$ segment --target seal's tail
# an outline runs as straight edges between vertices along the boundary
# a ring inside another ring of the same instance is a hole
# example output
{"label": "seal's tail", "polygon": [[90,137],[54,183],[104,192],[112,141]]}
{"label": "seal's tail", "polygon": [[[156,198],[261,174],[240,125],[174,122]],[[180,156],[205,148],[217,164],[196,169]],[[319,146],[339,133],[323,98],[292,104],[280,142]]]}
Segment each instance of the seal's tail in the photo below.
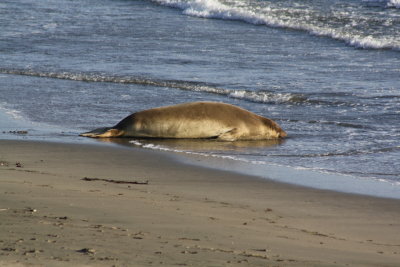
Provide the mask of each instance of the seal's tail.
{"label": "seal's tail", "polygon": [[104,127],[102,128],[98,128],[89,132],[82,133],[79,135],[84,137],[99,138],[103,138],[118,137],[122,135],[123,135],[123,131],[116,129],[115,129],[108,127]]}

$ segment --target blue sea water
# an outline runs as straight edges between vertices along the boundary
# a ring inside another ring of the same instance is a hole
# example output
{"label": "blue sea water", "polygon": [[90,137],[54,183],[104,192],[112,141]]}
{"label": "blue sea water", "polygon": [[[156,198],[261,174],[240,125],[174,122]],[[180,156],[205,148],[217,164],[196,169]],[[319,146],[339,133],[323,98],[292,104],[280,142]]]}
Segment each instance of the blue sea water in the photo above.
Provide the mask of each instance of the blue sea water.
{"label": "blue sea water", "polygon": [[[368,190],[360,191],[374,194],[374,189],[383,184],[390,189],[378,195],[400,198],[400,107],[400,2],[396,0],[284,0],[280,1],[256,0],[88,0],[75,1],[47,0],[41,1],[22,0],[0,2],[0,111],[3,115],[0,124],[1,138],[19,138],[8,131],[25,129],[29,131],[22,139],[53,139],[83,142],[78,133],[98,127],[113,125],[132,112],[154,107],[192,101],[217,101],[231,103],[275,120],[288,132],[289,138],[282,142],[248,142],[226,143],[211,141],[132,140],[131,145],[199,157],[210,166],[215,166],[215,159],[233,160],[235,166],[229,169],[250,170],[259,175],[288,182],[336,190],[356,192],[367,183],[371,183]],[[283,172],[281,168],[290,168],[294,173]],[[301,176],[314,177],[311,182]]]}

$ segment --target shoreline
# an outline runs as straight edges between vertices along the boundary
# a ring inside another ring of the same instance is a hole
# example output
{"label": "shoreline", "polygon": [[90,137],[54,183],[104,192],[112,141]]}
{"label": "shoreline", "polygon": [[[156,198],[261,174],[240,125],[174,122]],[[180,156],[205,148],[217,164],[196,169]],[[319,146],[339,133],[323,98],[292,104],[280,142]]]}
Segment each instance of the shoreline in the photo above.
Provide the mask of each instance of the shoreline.
{"label": "shoreline", "polygon": [[[2,225],[0,233],[0,265],[23,266],[27,265],[78,266],[131,266],[132,262],[140,266],[204,266],[208,265],[227,266],[326,266],[396,266],[400,260],[400,224],[400,200],[349,194],[309,188],[272,181],[246,175],[185,164],[161,153],[138,148],[29,141],[0,140],[0,184],[0,221]],[[84,181],[84,177],[101,179],[93,181]]]}
{"label": "shoreline", "polygon": [[310,169],[264,162],[262,164],[252,163],[245,159],[227,157],[215,155],[209,155],[194,151],[177,150],[174,146],[162,145],[158,149],[157,140],[151,148],[142,148],[141,146],[148,144],[152,145],[152,141],[147,140],[143,143],[136,141],[132,143],[129,139],[123,140],[101,140],[81,137],[77,137],[80,132],[85,130],[72,129],[74,130],[29,121],[22,118],[16,119],[11,117],[20,115],[14,111],[0,106],[0,120],[3,124],[0,134],[2,134],[0,140],[16,140],[38,142],[48,142],[69,144],[90,145],[125,148],[135,149],[139,148],[156,152],[167,153],[169,157],[173,158],[184,164],[225,171],[229,171],[244,175],[256,176],[263,179],[321,190],[327,190],[345,193],[370,196],[384,198],[400,199],[400,183],[392,181],[376,179],[369,177],[364,178],[356,176],[339,173],[322,172],[314,169]]}
{"label": "shoreline", "polygon": [[[400,199],[400,183],[396,182],[392,182],[337,173],[322,172],[311,169],[280,165],[272,163],[255,163],[242,159],[229,156],[210,154],[189,149],[190,150],[181,149],[170,146],[166,140],[148,139],[146,140],[134,140],[127,138],[104,138],[104,140],[97,139],[87,140],[85,144],[98,145],[108,145],[136,149],[143,149],[150,152],[162,153],[184,164],[222,171],[234,172],[241,175],[258,177],[256,179],[263,179],[291,185],[321,190],[325,190],[343,193],[368,196],[381,198]],[[182,140],[182,143],[188,142],[192,142],[192,140]],[[174,143],[178,141],[173,140]]]}

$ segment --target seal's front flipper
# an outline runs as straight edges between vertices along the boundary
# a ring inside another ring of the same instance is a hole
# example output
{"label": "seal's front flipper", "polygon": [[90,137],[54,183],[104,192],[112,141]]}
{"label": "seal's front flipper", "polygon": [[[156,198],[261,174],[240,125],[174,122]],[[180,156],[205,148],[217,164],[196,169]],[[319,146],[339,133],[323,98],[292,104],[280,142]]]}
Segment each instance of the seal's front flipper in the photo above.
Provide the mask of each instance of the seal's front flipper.
{"label": "seal's front flipper", "polygon": [[234,128],[230,130],[224,133],[223,133],[217,137],[217,140],[224,141],[235,141],[237,140],[239,136],[238,137],[238,132],[237,128]]}
{"label": "seal's front flipper", "polygon": [[116,129],[115,129],[108,127],[102,127],[104,128],[99,128],[92,131],[80,134],[80,136],[95,138],[103,138],[118,137],[123,135],[124,133],[123,131]]}

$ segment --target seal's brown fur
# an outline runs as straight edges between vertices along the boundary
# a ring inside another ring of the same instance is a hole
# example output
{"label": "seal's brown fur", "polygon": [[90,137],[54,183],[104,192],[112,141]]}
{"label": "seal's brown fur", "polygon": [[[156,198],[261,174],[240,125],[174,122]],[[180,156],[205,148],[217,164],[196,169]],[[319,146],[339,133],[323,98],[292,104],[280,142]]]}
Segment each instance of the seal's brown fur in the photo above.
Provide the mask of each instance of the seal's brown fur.
{"label": "seal's brown fur", "polygon": [[286,132],[281,129],[279,125],[270,119],[258,115],[233,105],[223,103],[211,102],[195,102],[171,106],[155,108],[138,112],[127,117],[113,127],[96,129],[90,132],[81,134],[81,136],[94,137],[137,137],[160,138],[216,138],[227,141],[242,140],[257,140],[281,138],[287,136]]}

